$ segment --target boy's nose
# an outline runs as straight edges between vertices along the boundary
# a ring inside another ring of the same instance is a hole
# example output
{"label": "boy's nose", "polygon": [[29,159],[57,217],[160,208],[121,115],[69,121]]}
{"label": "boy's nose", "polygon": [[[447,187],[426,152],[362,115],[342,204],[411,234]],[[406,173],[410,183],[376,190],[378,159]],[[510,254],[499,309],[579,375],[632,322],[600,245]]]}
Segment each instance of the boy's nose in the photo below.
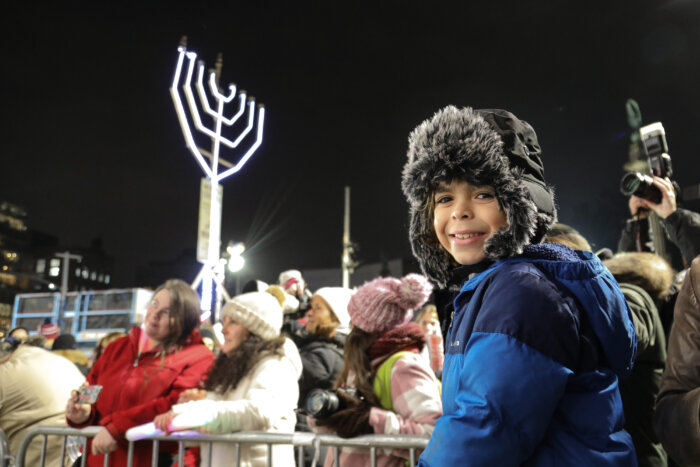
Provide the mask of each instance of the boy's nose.
{"label": "boy's nose", "polygon": [[465,202],[459,202],[454,204],[454,208],[452,212],[452,217],[455,219],[459,219],[472,217],[472,213],[470,204]]}

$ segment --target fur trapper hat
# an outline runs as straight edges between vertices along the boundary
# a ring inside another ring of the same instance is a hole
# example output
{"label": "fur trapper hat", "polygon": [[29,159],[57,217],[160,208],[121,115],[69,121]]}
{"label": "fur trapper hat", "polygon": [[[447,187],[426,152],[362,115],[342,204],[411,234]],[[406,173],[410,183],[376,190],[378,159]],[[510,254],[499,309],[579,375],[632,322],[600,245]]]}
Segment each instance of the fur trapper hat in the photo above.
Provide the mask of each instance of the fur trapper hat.
{"label": "fur trapper hat", "polygon": [[521,253],[526,245],[540,242],[547,230],[556,220],[553,192],[545,183],[540,149],[535,132],[529,124],[506,110],[477,110],[467,107],[460,109],[449,105],[418,126],[409,136],[408,160],[402,172],[402,189],[409,203],[410,217],[409,237],[413,252],[419,262],[424,273],[440,287],[446,287],[451,278],[453,269],[460,265],[440,246],[434,231],[430,198],[439,182],[461,179],[475,186],[492,186],[501,209],[505,212],[508,224],[489,238],[485,245],[485,256],[493,261]]}
{"label": "fur trapper hat", "polygon": [[279,336],[283,321],[283,316],[282,307],[277,297],[267,292],[249,292],[235,297],[224,306],[221,312],[221,316],[227,316],[246,327],[252,333],[264,339],[272,339]]}
{"label": "fur trapper hat", "polygon": [[393,329],[409,322],[413,316],[414,311],[426,302],[432,291],[432,287],[427,278],[418,274],[410,274],[399,280],[392,277],[380,277],[366,283],[355,292],[348,305],[348,311],[353,325],[367,332],[383,332]]}

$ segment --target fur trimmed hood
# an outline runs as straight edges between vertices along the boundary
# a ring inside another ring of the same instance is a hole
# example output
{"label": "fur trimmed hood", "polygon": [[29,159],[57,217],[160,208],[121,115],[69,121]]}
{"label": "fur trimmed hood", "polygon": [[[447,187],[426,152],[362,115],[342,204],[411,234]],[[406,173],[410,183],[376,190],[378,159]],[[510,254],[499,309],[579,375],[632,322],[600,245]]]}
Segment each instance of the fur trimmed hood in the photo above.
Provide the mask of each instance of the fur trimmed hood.
{"label": "fur trimmed hood", "polygon": [[460,179],[477,186],[493,186],[500,207],[506,214],[508,225],[492,236],[485,245],[486,258],[496,260],[519,254],[526,245],[540,242],[546,232],[556,220],[552,189],[546,185],[536,134],[530,125],[504,110],[476,110],[468,107],[460,109],[449,105],[418,126],[409,136],[408,160],[402,171],[402,190],[408,201],[410,217],[409,237],[413,253],[418,260],[424,273],[439,286],[445,288],[450,281],[454,269],[460,266],[440,245],[434,232],[430,197],[439,182]]}

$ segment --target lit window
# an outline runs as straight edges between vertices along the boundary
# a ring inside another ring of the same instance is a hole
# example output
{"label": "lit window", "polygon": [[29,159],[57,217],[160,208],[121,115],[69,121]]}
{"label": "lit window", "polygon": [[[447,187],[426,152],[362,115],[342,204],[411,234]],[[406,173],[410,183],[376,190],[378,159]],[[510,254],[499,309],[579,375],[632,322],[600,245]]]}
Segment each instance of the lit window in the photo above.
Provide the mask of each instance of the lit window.
{"label": "lit window", "polygon": [[81,270],[80,267],[76,267],[75,271],[75,275],[76,277],[80,277]]}
{"label": "lit window", "polygon": [[5,259],[8,261],[13,262],[17,262],[18,260],[18,256],[16,252],[8,251],[7,250],[3,250],[3,254]]}
{"label": "lit window", "polygon": [[105,277],[105,284],[109,284],[110,282],[110,276],[108,273]]}
{"label": "lit window", "polygon": [[103,282],[104,281],[104,277],[103,274],[101,274],[99,275],[97,280],[100,282]]}
{"label": "lit window", "polygon": [[49,275],[55,277],[60,275],[60,268],[61,260],[57,258],[52,258],[50,261]]}
{"label": "lit window", "polygon": [[84,279],[88,279],[89,275],[89,271],[87,267],[84,267],[82,271],[82,276]]}
{"label": "lit window", "polygon": [[36,265],[36,272],[41,274],[45,272],[46,264],[46,260],[44,259],[38,259]]}
{"label": "lit window", "polygon": [[93,282],[94,280],[95,282],[97,275],[95,271],[93,271],[90,276],[90,278]]}

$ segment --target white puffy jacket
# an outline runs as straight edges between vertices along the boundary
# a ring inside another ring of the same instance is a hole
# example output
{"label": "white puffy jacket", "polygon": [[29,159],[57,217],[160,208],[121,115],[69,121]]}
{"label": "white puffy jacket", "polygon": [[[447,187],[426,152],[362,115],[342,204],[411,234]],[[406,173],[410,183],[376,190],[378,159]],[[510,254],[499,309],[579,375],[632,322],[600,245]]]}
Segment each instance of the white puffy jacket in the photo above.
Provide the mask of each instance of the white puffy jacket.
{"label": "white puffy jacket", "polygon": [[[294,410],[297,406],[298,394],[298,382],[302,369],[302,365],[297,348],[291,340],[287,339],[284,346],[284,356],[272,356],[261,360],[239,383],[235,389],[223,394],[218,394],[210,391],[204,400],[174,405],[172,410],[177,414],[206,414],[207,424],[198,430],[204,433],[220,434],[241,431],[257,431],[294,433],[296,418]],[[267,466],[267,445],[242,444],[240,452],[241,466],[248,467]],[[235,461],[235,444],[223,443],[213,443],[211,466],[228,466]],[[272,463],[275,467],[294,466],[294,454],[292,445],[277,445],[272,448]],[[208,457],[207,448],[203,445],[201,451],[201,465],[207,465]]]}

